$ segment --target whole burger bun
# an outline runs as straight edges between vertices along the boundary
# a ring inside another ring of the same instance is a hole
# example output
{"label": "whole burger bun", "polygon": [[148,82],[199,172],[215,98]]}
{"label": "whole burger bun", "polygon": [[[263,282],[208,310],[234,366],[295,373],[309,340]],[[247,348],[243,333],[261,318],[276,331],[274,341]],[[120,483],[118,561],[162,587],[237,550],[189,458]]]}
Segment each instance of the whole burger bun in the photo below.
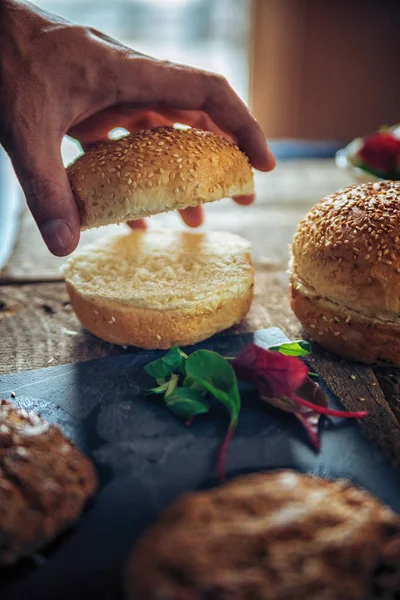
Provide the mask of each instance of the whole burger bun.
{"label": "whole burger bun", "polygon": [[391,180],[350,186],[324,198],[312,209],[299,225],[293,240],[290,272],[292,308],[310,336],[324,347],[344,357],[367,363],[390,363],[400,366],[400,184]]}

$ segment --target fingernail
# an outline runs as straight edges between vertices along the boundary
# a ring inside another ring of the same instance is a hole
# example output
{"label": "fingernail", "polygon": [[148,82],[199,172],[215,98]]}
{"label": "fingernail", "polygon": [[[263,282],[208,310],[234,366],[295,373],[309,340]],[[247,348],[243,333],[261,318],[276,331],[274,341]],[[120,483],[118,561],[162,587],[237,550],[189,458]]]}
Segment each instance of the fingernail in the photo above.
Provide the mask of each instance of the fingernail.
{"label": "fingernail", "polygon": [[51,221],[50,221],[41,227],[41,232],[44,240],[50,251],[57,255],[61,256],[67,254],[67,251],[74,238],[74,234],[69,225],[64,219],[56,219]]}

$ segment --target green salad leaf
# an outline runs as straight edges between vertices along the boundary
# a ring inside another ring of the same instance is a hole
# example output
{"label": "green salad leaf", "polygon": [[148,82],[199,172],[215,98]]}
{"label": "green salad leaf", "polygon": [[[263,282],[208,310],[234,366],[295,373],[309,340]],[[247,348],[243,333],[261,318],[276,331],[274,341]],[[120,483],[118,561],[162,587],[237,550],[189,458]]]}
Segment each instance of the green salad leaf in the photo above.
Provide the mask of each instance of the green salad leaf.
{"label": "green salad leaf", "polygon": [[185,420],[192,419],[197,416],[203,414],[208,413],[210,408],[209,403],[204,398],[200,392],[186,387],[181,387],[175,389],[171,394],[165,397],[165,402],[169,409],[179,418]]}
{"label": "green salad leaf", "polygon": [[311,352],[311,344],[304,340],[298,340],[279,344],[281,345],[273,346],[269,347],[268,350],[278,352],[286,356],[301,357],[308,356]]}
{"label": "green salad leaf", "polygon": [[149,375],[158,380],[167,378],[167,377],[176,372],[184,373],[184,362],[186,359],[186,355],[176,346],[174,346],[161,358],[151,362],[144,367],[144,369]]}

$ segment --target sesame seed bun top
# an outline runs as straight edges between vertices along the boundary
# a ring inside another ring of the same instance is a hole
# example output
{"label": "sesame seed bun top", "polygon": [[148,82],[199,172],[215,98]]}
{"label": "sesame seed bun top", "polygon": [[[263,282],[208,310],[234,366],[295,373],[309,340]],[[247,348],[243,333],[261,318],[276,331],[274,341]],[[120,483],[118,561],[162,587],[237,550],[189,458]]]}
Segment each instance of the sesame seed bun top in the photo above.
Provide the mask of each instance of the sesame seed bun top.
{"label": "sesame seed bun top", "polygon": [[190,128],[178,129],[171,127],[161,127],[131,134],[118,140],[100,144],[77,159],[67,170],[70,182],[80,213],[82,229],[143,218],[158,213],[193,206],[231,196],[250,194],[254,191],[253,174],[248,159],[231,141],[209,132]]}
{"label": "sesame seed bun top", "polygon": [[333,302],[370,316],[390,320],[399,316],[400,308],[400,182],[383,181],[350,186],[324,198],[312,209],[299,225],[293,240],[291,271],[297,285]]}

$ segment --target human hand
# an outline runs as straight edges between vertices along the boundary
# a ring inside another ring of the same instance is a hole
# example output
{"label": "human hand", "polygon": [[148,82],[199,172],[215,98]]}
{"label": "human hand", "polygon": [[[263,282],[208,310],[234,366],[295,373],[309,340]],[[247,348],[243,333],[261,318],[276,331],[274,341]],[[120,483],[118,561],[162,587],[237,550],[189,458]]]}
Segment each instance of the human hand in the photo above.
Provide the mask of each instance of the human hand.
{"label": "human hand", "polygon": [[[61,158],[60,148],[63,135],[69,134],[81,142],[84,147],[107,138],[109,130],[122,126],[130,131],[140,128],[179,122],[222,133],[234,139],[249,158],[254,167],[260,170],[271,170],[274,165],[274,159],[267,146],[261,129],[244,104],[230,87],[224,78],[201,70],[151,58],[141,54],[92,29],[73,25],[55,16],[44,13],[33,6],[10,0],[2,0],[0,7],[0,80],[2,84],[2,96],[0,100],[0,142],[9,154],[35,220],[50,251],[57,255],[68,255],[79,242],[80,225],[78,211]],[[182,215],[187,224],[195,226],[201,223],[201,209],[185,210]],[[245,204],[251,202],[252,197],[243,197],[236,200]]]}

